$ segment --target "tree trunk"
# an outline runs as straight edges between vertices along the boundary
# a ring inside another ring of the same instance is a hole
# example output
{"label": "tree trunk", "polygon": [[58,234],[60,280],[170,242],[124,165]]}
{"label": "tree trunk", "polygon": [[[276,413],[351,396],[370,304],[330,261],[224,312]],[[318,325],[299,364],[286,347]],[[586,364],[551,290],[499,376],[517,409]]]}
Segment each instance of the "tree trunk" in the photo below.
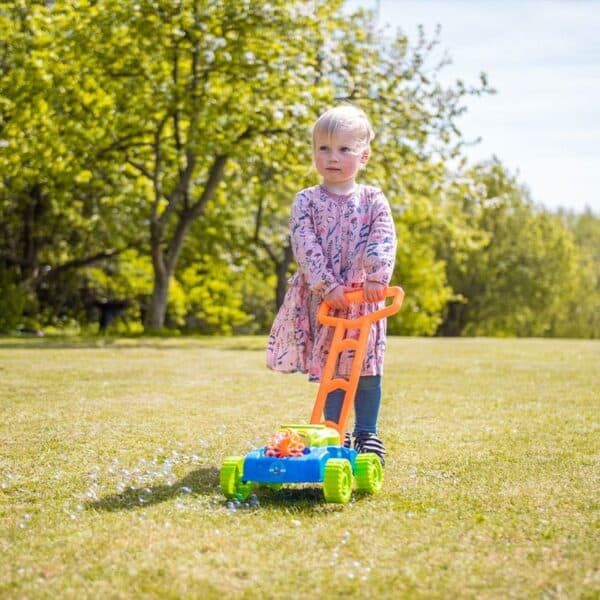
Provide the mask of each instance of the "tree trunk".
{"label": "tree trunk", "polygon": [[[166,222],[168,216],[178,204],[176,200],[181,194],[180,190],[176,191],[166,211],[160,217],[156,216],[150,225],[151,250],[154,275],[154,280],[152,296],[144,320],[144,330],[157,330],[164,326],[167,307],[169,284],[174,274],[179,256],[184,244],[186,236],[193,222],[201,216],[207,203],[213,196],[219,183],[223,178],[227,156],[217,156],[212,164],[206,184],[198,200],[191,206],[181,211],[177,218],[175,229],[166,249],[164,250]],[[192,171],[191,165],[184,175],[179,187],[183,190],[187,189]],[[194,161],[190,158],[188,162],[188,167]]]}
{"label": "tree trunk", "polygon": [[164,325],[167,306],[170,275],[165,272],[159,276],[155,271],[155,273],[153,289],[151,299],[145,316],[144,325],[146,331],[160,330]]}
{"label": "tree trunk", "polygon": [[169,268],[162,245],[164,227],[157,219],[151,223],[150,240],[151,238],[151,254],[154,274],[153,283],[153,289],[150,303],[144,315],[144,330],[149,331],[161,329],[164,325],[167,306],[169,284],[172,272]]}

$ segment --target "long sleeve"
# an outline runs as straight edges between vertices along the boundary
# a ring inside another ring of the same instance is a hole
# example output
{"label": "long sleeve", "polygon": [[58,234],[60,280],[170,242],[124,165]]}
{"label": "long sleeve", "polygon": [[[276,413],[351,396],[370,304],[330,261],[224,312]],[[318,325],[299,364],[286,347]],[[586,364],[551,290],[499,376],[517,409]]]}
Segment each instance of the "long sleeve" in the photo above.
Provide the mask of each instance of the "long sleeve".
{"label": "long sleeve", "polygon": [[371,225],[366,245],[363,263],[368,281],[372,281],[387,285],[392,277],[396,252],[396,238],[395,227],[389,204],[384,194],[378,190],[373,199],[373,209]]}
{"label": "long sleeve", "polygon": [[340,284],[328,265],[314,225],[310,207],[310,197],[304,193],[300,193],[296,197],[292,207],[290,223],[290,230],[293,250],[299,269],[304,276],[311,290],[324,296]]}

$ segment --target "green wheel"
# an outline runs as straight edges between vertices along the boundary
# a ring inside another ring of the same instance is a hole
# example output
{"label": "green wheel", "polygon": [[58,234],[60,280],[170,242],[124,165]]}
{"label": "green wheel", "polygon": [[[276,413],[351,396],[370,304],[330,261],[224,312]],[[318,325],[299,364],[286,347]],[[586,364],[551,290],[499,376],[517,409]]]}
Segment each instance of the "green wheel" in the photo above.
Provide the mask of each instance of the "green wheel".
{"label": "green wheel", "polygon": [[380,491],[383,483],[383,471],[381,463],[376,454],[372,453],[364,453],[358,455],[355,460],[354,473],[357,491],[369,493],[376,493]]}
{"label": "green wheel", "polygon": [[323,490],[326,502],[339,503],[345,504],[349,502],[352,491],[352,469],[349,461],[345,459],[332,459],[327,460],[324,471]]}
{"label": "green wheel", "polygon": [[243,482],[242,478],[243,474],[244,458],[235,456],[226,458],[220,470],[220,484],[223,494],[230,499],[236,499],[242,501],[246,500],[250,495],[252,491],[252,482]]}

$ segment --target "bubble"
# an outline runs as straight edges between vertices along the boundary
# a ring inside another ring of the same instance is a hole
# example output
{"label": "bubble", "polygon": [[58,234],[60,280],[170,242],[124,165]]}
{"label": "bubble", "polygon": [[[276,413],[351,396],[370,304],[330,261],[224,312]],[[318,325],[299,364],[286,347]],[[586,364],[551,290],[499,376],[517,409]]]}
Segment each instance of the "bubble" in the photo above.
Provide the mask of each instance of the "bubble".
{"label": "bubble", "polygon": [[10,488],[10,484],[8,481],[4,481],[0,484],[0,488],[3,490],[7,490]]}
{"label": "bubble", "polygon": [[184,486],[180,488],[180,492],[185,494],[189,494],[193,491],[192,490],[191,488],[187,486]]}

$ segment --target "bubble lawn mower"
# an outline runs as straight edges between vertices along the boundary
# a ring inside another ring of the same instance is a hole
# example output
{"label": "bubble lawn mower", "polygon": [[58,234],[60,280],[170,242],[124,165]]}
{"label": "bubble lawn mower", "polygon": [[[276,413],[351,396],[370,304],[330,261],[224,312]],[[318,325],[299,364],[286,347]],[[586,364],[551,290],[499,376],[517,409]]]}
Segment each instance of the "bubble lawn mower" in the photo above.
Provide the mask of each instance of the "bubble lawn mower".
{"label": "bubble lawn mower", "polygon": [[[392,299],[392,303],[356,319],[347,319],[329,315],[329,305],[325,302],[321,303],[318,313],[319,323],[335,327],[333,337],[309,424],[301,425],[283,425],[262,448],[253,450],[244,457],[234,456],[225,459],[220,472],[220,487],[226,498],[244,501],[251,495],[254,483],[277,489],[286,484],[322,483],[325,502],[346,503],[350,500],[354,481],[358,492],[377,493],[381,489],[383,478],[382,464],[375,453],[358,453],[353,449],[342,446],[348,421],[354,401],[372,323],[400,311],[405,292],[399,287],[387,287],[385,296]],[[345,392],[338,423],[322,420],[325,403],[328,393],[338,388]],[[354,350],[348,379],[334,376],[341,352]],[[345,293],[349,302],[364,302],[363,289],[357,289]],[[359,330],[357,339],[345,336],[349,330]]]}

